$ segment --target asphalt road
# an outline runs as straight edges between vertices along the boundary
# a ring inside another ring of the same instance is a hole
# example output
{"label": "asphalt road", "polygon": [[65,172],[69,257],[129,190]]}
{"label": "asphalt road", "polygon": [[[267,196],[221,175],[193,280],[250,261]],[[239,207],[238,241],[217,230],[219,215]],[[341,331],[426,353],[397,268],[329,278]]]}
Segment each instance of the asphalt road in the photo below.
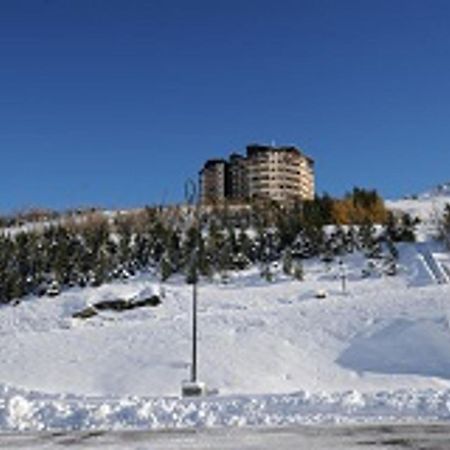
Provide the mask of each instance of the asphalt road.
{"label": "asphalt road", "polygon": [[351,450],[355,449],[366,450],[376,449],[395,450],[405,449],[422,450],[450,450],[450,425],[440,424],[430,425],[419,424],[415,425],[327,426],[315,426],[274,429],[227,429],[183,431],[152,432],[148,431],[102,432],[43,433],[33,434],[0,434],[0,449],[52,449],[93,449],[116,450],[120,449],[139,450],[280,450]]}

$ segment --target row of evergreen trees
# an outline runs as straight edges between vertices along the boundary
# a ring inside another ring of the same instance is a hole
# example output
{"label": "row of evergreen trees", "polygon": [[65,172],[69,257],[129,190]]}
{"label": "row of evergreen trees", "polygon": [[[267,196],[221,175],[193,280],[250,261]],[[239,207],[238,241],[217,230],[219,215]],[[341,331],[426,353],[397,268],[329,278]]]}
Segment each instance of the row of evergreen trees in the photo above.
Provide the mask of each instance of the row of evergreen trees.
{"label": "row of evergreen trees", "polygon": [[9,230],[0,236],[0,302],[5,303],[28,295],[48,293],[51,286],[60,288],[91,285],[96,286],[114,279],[128,277],[139,271],[156,270],[163,281],[175,274],[184,274],[189,283],[198,275],[209,277],[218,274],[225,276],[228,271],[242,269],[258,263],[266,274],[270,263],[282,260],[284,271],[302,279],[301,259],[317,256],[329,258],[359,249],[366,252],[369,257],[376,257],[384,243],[395,249],[395,242],[414,239],[414,223],[407,215],[399,219],[384,210],[381,231],[375,227],[373,205],[379,213],[382,201],[374,191],[357,190],[344,201],[356,204],[360,215],[354,218],[355,224],[342,224],[336,219],[335,212],[339,202],[327,196],[318,197],[315,201],[283,207],[273,202],[257,202],[245,208],[212,207],[199,209],[186,207],[172,208],[146,208],[140,211],[110,216],[97,212],[70,219],[66,218],[41,227],[32,227],[26,231]]}

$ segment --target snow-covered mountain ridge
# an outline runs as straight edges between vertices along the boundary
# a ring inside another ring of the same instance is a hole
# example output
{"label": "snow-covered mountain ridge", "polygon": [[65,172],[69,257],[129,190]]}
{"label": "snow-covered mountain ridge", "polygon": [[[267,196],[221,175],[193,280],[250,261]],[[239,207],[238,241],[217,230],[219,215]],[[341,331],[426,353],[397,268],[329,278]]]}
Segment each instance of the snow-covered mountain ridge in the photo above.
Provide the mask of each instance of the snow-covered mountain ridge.
{"label": "snow-covered mountain ridge", "polygon": [[430,190],[425,192],[420,195],[418,197],[425,198],[440,197],[444,196],[446,197],[450,197],[450,180],[449,182],[443,183],[438,185]]}

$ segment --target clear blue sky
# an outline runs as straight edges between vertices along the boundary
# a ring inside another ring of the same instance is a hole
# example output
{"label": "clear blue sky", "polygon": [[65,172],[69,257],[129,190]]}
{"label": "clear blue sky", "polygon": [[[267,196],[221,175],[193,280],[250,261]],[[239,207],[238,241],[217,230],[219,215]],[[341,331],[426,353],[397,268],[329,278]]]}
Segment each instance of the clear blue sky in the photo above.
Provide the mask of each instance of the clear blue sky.
{"label": "clear blue sky", "polygon": [[296,144],[316,160],[318,189],[338,196],[355,185],[378,188],[384,196],[394,197],[418,191],[450,179],[450,4],[448,0],[71,0],[1,0],[0,5],[0,214],[36,205],[59,209],[89,205],[124,207],[181,200],[185,179],[195,176],[206,158],[224,156],[233,150],[242,150],[249,142]]}

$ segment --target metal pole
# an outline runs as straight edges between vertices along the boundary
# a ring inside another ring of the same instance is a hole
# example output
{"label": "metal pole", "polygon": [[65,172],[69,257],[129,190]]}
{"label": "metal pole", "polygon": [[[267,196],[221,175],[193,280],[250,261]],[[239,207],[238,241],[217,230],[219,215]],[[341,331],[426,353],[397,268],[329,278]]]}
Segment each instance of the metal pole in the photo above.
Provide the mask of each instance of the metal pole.
{"label": "metal pole", "polygon": [[198,237],[200,227],[199,220],[199,199],[195,183],[191,180],[188,180],[185,185],[185,195],[187,203],[194,208],[193,222],[196,229],[196,233],[192,259],[193,281],[192,318],[192,351],[191,374],[191,383],[197,383],[197,285],[198,267],[199,235]]}
{"label": "metal pole", "polygon": [[194,384],[197,380],[197,292],[196,267],[195,270],[195,277],[193,285],[193,292],[192,315],[192,355],[191,376],[191,380]]}

